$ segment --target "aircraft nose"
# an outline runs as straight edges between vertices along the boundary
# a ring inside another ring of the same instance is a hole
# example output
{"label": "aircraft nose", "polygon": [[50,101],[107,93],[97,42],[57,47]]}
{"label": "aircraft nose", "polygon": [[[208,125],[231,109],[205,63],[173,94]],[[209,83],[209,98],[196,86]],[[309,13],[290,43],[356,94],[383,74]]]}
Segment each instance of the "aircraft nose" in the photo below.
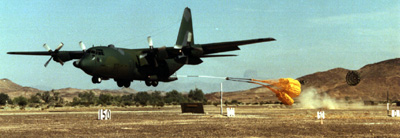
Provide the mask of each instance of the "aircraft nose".
{"label": "aircraft nose", "polygon": [[74,63],[74,67],[75,65],[78,69],[79,68],[85,72],[89,74],[93,71],[94,63],[92,60],[84,58],[80,59],[79,61],[75,61]]}
{"label": "aircraft nose", "polygon": [[80,60],[76,60],[78,61],[74,61],[73,64],[76,68],[80,68]]}

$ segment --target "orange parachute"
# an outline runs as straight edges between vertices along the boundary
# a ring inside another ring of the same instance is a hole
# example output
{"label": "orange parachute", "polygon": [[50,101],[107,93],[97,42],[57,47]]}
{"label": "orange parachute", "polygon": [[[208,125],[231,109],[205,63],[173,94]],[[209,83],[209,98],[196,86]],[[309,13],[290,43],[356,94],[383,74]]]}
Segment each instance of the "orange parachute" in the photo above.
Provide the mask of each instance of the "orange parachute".
{"label": "orange parachute", "polygon": [[[261,85],[269,89],[275,93],[278,98],[283,104],[288,105],[292,105],[294,102],[293,98],[294,98],[300,95],[301,91],[301,85],[299,81],[291,78],[282,78],[277,81],[269,80],[264,80],[250,79],[252,80],[248,82],[256,84]],[[266,83],[270,85],[268,85],[262,84],[262,83]],[[276,88],[274,88],[270,86],[274,86]]]}
{"label": "orange parachute", "polygon": [[228,76],[227,80],[237,81],[242,82],[246,82],[261,85],[269,89],[275,93],[277,97],[283,104],[288,105],[292,105],[294,102],[293,98],[294,98],[300,95],[301,91],[301,85],[299,81],[291,78],[282,78],[278,80],[260,80],[254,79],[234,78],[229,78]]}

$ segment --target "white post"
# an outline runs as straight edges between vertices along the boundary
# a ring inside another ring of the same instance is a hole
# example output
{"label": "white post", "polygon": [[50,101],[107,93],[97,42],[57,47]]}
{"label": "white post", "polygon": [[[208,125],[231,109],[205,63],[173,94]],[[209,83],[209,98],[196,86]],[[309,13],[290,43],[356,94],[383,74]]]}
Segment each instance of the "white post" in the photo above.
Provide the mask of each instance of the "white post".
{"label": "white post", "polygon": [[99,111],[98,118],[99,120],[103,120],[103,109],[100,109]]}
{"label": "white post", "polygon": [[101,116],[102,112],[102,109],[99,109],[98,112],[98,120],[102,120]]}
{"label": "white post", "polygon": [[389,102],[389,92],[387,90],[387,115],[389,116],[390,107],[388,106],[390,105]]}
{"label": "white post", "polygon": [[325,119],[324,111],[321,111],[321,110],[317,112],[317,119],[318,119],[322,120],[320,122],[322,126],[323,123],[323,119]]}
{"label": "white post", "polygon": [[221,106],[220,104],[221,108],[220,106],[221,110],[221,115],[223,115],[223,98],[222,100],[223,93],[222,95],[223,91],[223,86],[221,82],[221,86],[220,97],[220,102]]}
{"label": "white post", "polygon": [[396,113],[395,110],[392,110],[391,118],[392,117],[396,117]]}
{"label": "white post", "polygon": [[387,114],[389,117],[389,113],[390,109],[389,106],[389,102],[387,102]]}
{"label": "white post", "polygon": [[231,108],[230,107],[226,108],[227,110],[227,117],[234,117],[235,115],[235,108]]}
{"label": "white post", "polygon": [[99,109],[98,112],[98,120],[110,120],[111,118],[111,110],[107,109],[102,110],[104,109]]}

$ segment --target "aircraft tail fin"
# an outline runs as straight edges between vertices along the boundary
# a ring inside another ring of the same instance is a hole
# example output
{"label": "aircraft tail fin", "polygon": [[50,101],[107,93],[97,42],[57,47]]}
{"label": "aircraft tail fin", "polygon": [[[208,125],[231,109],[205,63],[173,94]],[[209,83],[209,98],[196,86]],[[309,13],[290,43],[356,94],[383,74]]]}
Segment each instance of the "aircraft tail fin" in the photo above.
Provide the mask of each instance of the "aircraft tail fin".
{"label": "aircraft tail fin", "polygon": [[180,27],[176,43],[174,47],[176,49],[180,49],[185,46],[195,46],[194,43],[194,38],[193,29],[191,12],[190,8],[186,7],[184,10],[184,11]]}

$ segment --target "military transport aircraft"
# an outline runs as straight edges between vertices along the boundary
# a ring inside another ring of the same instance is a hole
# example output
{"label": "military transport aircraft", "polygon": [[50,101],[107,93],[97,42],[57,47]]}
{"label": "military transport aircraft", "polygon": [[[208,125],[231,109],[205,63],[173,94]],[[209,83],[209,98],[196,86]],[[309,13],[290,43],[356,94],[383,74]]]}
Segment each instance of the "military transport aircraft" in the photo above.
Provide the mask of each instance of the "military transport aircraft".
{"label": "military transport aircraft", "polygon": [[150,36],[148,37],[149,49],[132,49],[118,48],[111,44],[107,46],[94,46],[88,49],[85,46],[82,42],[79,42],[82,51],[59,51],[63,46],[62,42],[53,52],[46,43],[42,46],[48,51],[26,52],[9,52],[6,54],[33,55],[44,55],[51,56],[49,60],[44,64],[45,68],[52,59],[62,65],[66,62],[74,59],[78,59],[72,63],[75,67],[79,68],[92,77],[92,83],[101,83],[102,80],[114,79],[119,87],[129,87],[133,80],[143,80],[147,86],[152,86],[156,87],[160,81],[164,82],[168,82],[177,80],[177,77],[173,77],[173,74],[183,66],[186,65],[197,65],[203,62],[200,58],[215,57],[237,56],[235,55],[213,55],[216,53],[236,50],[240,50],[238,46],[249,44],[272,41],[276,40],[273,38],[265,38],[237,41],[215,43],[203,44],[195,44],[192,22],[191,11],[189,8],[185,8],[175,46],[167,47],[154,48],[152,40]]}

